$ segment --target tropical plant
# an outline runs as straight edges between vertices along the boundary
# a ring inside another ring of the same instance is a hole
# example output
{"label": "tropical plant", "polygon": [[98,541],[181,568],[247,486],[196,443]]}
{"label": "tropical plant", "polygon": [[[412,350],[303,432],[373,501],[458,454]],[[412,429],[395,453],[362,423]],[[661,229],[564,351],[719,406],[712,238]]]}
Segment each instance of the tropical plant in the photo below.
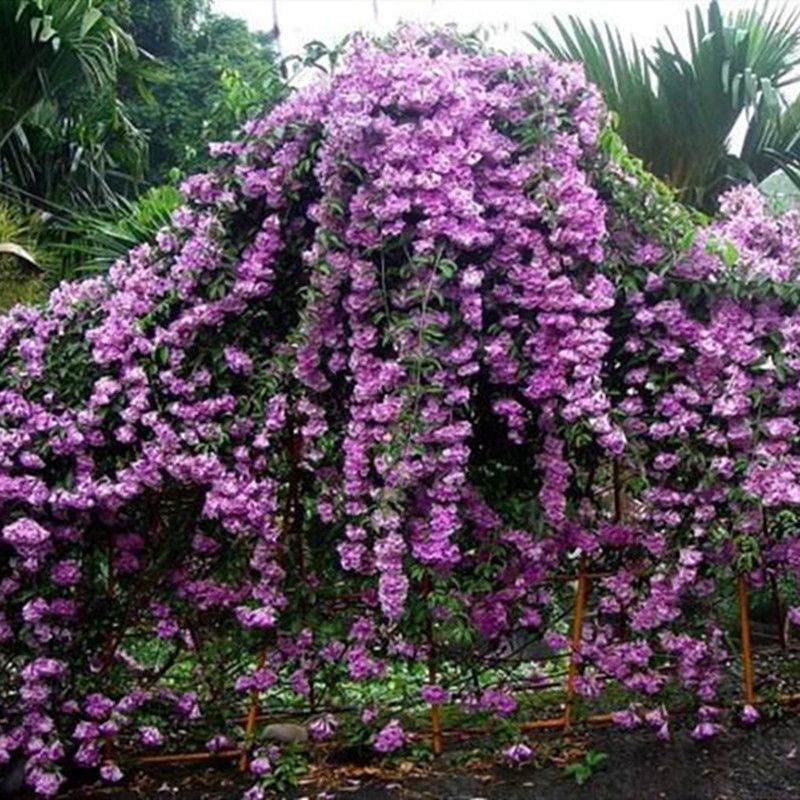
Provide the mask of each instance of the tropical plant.
{"label": "tropical plant", "polygon": [[[105,0],[9,0],[0,4],[0,148],[0,188],[6,194],[72,202],[111,203],[130,176],[140,170],[145,141],[129,120],[115,88],[121,71],[136,62],[137,50],[134,41],[109,14]],[[138,70],[129,67],[134,82],[138,82]]]}
{"label": "tropical plant", "polygon": [[[706,210],[714,210],[719,193],[736,181],[759,182],[777,168],[782,168],[796,181],[800,182],[800,105],[788,102],[782,91],[796,79],[794,71],[800,61],[800,11],[783,7],[772,10],[765,4],[724,16],[716,0],[712,1],[704,15],[699,6],[687,14],[688,54],[683,51],[670,31],[649,52],[634,41],[627,46],[618,30],[572,17],[554,19],[555,32],[547,24],[536,24],[529,40],[558,59],[582,62],[589,80],[599,86],[606,104],[615,115],[620,134],[632,152],[642,158],[646,167],[672,185],[684,201]],[[731,152],[731,135],[743,114],[749,122],[740,153]]]}
{"label": "tropical plant", "polygon": [[[268,37],[250,33],[242,21],[210,15],[208,0],[9,0],[0,6],[0,193],[17,205],[41,209],[50,217],[41,242],[50,248],[46,285],[73,275],[102,268],[163,225],[174,205],[175,190],[160,185],[207,163],[208,141],[224,138],[253,111],[267,107],[284,94],[284,84]],[[138,202],[132,201],[147,178],[159,187]]]}
{"label": "tropical plant", "polygon": [[143,242],[153,240],[159,230],[169,224],[171,215],[180,202],[179,190],[170,183],[150,188],[133,201],[121,198],[113,210],[105,212],[95,210],[88,212],[78,212],[67,221],[59,226],[63,241],[53,246],[60,259],[60,278],[106,271],[114,261],[125,256],[130,249]]}

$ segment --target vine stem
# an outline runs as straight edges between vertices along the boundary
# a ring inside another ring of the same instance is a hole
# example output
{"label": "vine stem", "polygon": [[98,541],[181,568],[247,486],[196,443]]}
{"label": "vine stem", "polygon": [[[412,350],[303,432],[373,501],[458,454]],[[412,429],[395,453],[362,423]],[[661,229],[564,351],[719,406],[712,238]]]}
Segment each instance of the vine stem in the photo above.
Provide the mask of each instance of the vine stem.
{"label": "vine stem", "polygon": [[[301,433],[295,429],[295,424],[293,419],[289,426],[288,449],[290,464],[289,482],[283,521],[283,536],[284,542],[293,531],[296,535],[297,555],[303,582],[305,582],[306,574],[301,525],[299,518],[299,484],[300,474],[299,465],[302,455],[303,441]],[[244,742],[239,762],[240,771],[247,771],[250,762],[249,753],[255,734],[255,730],[259,717],[259,689],[251,689],[249,706],[246,718]],[[266,643],[261,643],[257,659],[257,669],[262,670],[266,662]],[[305,617],[306,604],[303,600],[303,612]],[[312,692],[312,709],[314,704]]]}

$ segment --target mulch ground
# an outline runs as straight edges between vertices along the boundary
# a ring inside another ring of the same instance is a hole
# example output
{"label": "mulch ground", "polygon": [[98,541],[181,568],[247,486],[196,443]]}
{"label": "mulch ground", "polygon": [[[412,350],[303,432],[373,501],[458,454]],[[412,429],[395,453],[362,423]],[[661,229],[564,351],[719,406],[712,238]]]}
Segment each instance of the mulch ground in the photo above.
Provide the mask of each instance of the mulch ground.
{"label": "mulch ground", "polygon": [[[447,756],[422,772],[408,763],[391,773],[370,767],[341,767],[317,768],[312,781],[302,785],[292,798],[345,800],[800,800],[800,716],[794,714],[776,722],[764,723],[751,730],[733,730],[707,743],[696,743],[681,735],[667,746],[656,741],[652,735],[609,730],[593,730],[585,745],[608,754],[607,760],[581,788],[557,766],[533,767],[516,770],[491,765],[467,767],[452,762]],[[169,768],[145,771],[131,777],[124,786],[74,789],[64,797],[76,800],[238,800],[249,783],[232,767]]]}

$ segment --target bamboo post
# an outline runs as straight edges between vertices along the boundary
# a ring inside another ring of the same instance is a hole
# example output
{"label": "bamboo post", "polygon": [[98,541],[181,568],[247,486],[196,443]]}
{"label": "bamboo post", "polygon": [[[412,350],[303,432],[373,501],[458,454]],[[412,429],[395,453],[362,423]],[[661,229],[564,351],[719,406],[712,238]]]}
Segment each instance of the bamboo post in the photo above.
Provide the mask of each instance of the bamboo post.
{"label": "bamboo post", "polygon": [[[430,684],[436,684],[438,677],[436,662],[435,640],[432,615],[430,609],[427,609],[426,628],[426,636],[428,647],[428,676]],[[441,714],[439,704],[435,703],[431,705],[431,748],[434,756],[439,756],[443,751],[443,736],[441,720]],[[425,575],[422,580],[421,591],[427,602],[431,592],[431,583],[429,575]]]}
{"label": "bamboo post", "polygon": [[570,652],[566,689],[566,696],[563,723],[565,734],[571,730],[574,708],[575,683],[578,673],[577,657],[581,646],[583,623],[588,586],[585,557],[582,556],[580,562],[575,595]]}
{"label": "bamboo post", "polygon": [[[240,771],[247,771],[249,767],[249,750],[253,742],[254,734],[259,712],[259,690],[254,688],[250,692],[250,702],[246,719],[244,741],[239,762],[239,767]],[[266,645],[262,644],[259,650],[257,662],[257,667],[259,670],[263,668],[266,660]]]}
{"label": "bamboo post", "polygon": [[[440,709],[438,702],[431,705],[431,746],[434,756],[439,756],[443,752],[442,729]],[[432,621],[429,615],[428,622],[428,640],[429,646],[428,667],[429,681],[432,685],[437,683],[436,656],[434,646],[433,626]]]}
{"label": "bamboo post", "polygon": [[237,750],[226,750],[217,752],[204,752],[182,753],[163,754],[146,756],[140,756],[135,762],[142,766],[153,765],[223,761],[235,759],[241,757],[241,751]]}
{"label": "bamboo post", "polygon": [[740,574],[737,579],[737,590],[741,635],[742,666],[743,682],[743,696],[746,704],[751,705],[755,699],[753,666],[751,648],[751,639],[747,579],[744,574]]}

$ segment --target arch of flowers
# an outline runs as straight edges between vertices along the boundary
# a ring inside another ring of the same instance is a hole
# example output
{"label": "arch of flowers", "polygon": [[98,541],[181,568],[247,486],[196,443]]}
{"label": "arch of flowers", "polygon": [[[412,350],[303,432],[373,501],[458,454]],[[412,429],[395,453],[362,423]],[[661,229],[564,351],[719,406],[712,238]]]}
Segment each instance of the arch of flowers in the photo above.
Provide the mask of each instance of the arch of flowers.
{"label": "arch of flowers", "polygon": [[[521,631],[557,650],[567,642],[554,577],[572,575],[581,561],[604,575],[592,587],[597,613],[581,629],[575,691],[591,698],[613,683],[639,700],[625,724],[649,723],[663,738],[670,734],[662,693],[675,684],[697,697],[697,737],[720,729],[717,703],[728,655],[712,601],[721,583],[740,573],[756,584],[800,570],[800,544],[790,511],[800,502],[800,316],[798,215],[771,215],[753,188],[731,190],[712,224],[696,220],[629,159],[611,131],[598,95],[577,69],[536,56],[495,54],[442,31],[404,30],[384,41],[352,40],[342,67],[247,126],[237,140],[217,145],[218,168],[187,179],[173,225],[102,276],[60,286],[44,308],[17,307],[0,321],[0,764],[23,757],[28,783],[43,795],[55,795],[70,762],[118,780],[113,744],[132,738],[157,747],[172,719],[178,735],[205,714],[204,701],[232,692],[312,698],[338,684],[380,685],[401,664],[427,663],[435,643],[439,667],[421,686],[421,699],[511,717],[518,706],[511,682],[482,686],[463,677],[482,657],[513,645]],[[179,692],[162,681],[171,667],[215,636],[223,638],[219,685]],[[365,700],[357,713],[383,753],[402,745],[405,734],[392,709]],[[137,637],[169,644],[174,658],[155,671],[142,665]],[[625,492],[625,515],[607,496],[612,481]],[[325,716],[316,733],[330,735],[339,720]]]}

